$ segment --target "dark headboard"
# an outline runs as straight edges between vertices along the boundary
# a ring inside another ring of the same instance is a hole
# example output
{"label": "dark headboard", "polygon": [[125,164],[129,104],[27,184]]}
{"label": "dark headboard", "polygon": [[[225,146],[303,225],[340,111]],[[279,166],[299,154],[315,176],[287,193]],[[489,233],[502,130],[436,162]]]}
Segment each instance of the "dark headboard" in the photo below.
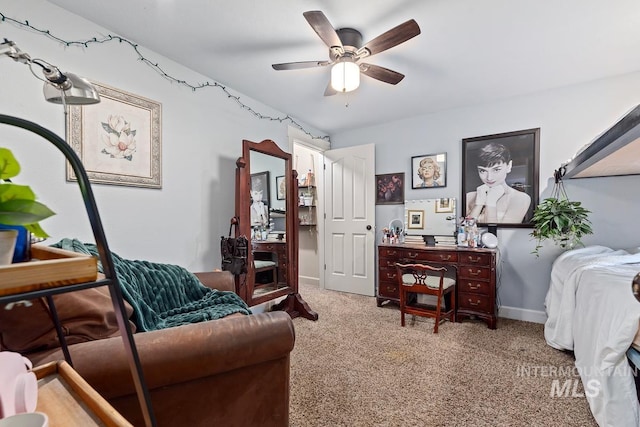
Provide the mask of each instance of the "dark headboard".
{"label": "dark headboard", "polygon": [[576,155],[571,161],[564,165],[564,178],[580,178],[627,175],[640,175],[640,105],[638,105],[609,129]]}

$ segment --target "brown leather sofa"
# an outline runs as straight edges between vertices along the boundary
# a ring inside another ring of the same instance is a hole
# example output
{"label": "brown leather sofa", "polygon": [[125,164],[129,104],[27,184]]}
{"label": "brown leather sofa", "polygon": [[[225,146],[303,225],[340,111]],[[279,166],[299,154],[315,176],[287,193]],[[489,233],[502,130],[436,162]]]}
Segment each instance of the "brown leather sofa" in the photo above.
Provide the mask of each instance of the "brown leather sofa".
{"label": "brown leather sofa", "polygon": [[[156,419],[159,426],[288,426],[290,358],[295,338],[293,324],[286,312],[270,312],[247,316],[236,314],[221,319],[155,331],[134,334],[147,386],[149,390]],[[144,424],[121,337],[112,337],[104,339],[74,344],[69,347],[74,368],[84,378],[126,418],[136,426]],[[234,290],[233,276],[225,271],[196,274],[205,285],[220,290]],[[58,350],[43,357],[31,356],[35,364],[62,359],[62,353]]]}

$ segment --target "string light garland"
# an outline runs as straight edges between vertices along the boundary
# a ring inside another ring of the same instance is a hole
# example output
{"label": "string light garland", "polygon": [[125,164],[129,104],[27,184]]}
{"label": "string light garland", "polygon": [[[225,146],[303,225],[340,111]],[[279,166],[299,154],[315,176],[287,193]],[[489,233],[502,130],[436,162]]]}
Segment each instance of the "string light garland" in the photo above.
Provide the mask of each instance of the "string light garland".
{"label": "string light garland", "polygon": [[102,44],[115,41],[127,44],[134,50],[138,57],[138,59],[153,69],[164,78],[169,81],[189,88],[194,91],[205,88],[216,88],[222,91],[226,95],[228,99],[235,101],[238,106],[247,111],[257,118],[263,120],[277,121],[281,123],[287,121],[304,133],[313,139],[318,139],[330,141],[329,136],[316,136],[309,132],[305,128],[289,115],[282,117],[275,117],[259,113],[253,108],[242,102],[239,96],[234,95],[224,86],[215,81],[193,84],[175,77],[165,72],[159,64],[150,60],[141,53],[138,45],[125,38],[118,36],[109,35],[99,38],[95,37],[82,41],[68,41],[56,36],[49,31],[40,29],[30,24],[27,20],[21,21],[7,16],[0,12],[0,22],[7,22],[24,29],[29,29],[67,46],[67,47],[78,46],[87,48],[91,45],[96,44]]}

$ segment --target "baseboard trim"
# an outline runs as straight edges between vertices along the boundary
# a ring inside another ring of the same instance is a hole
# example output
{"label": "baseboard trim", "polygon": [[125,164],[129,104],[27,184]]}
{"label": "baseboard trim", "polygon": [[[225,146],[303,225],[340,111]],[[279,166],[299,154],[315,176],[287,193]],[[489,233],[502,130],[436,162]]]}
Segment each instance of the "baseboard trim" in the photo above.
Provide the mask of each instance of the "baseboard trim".
{"label": "baseboard trim", "polygon": [[501,317],[516,320],[527,321],[535,323],[543,324],[547,321],[547,316],[545,312],[514,307],[509,307],[503,306],[498,309],[498,316]]}
{"label": "baseboard trim", "polygon": [[299,279],[299,284],[309,285],[313,285],[314,286],[319,287],[320,281],[321,280],[317,277],[301,276],[300,274]]}

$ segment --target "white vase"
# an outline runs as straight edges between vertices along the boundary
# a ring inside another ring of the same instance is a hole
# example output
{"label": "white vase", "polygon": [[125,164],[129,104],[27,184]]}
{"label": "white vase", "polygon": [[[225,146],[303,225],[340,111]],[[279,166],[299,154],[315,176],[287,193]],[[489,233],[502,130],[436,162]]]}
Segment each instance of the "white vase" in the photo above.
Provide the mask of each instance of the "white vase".
{"label": "white vase", "polygon": [[12,263],[13,256],[16,244],[18,234],[18,230],[12,229],[0,229],[0,265],[7,265]]}

